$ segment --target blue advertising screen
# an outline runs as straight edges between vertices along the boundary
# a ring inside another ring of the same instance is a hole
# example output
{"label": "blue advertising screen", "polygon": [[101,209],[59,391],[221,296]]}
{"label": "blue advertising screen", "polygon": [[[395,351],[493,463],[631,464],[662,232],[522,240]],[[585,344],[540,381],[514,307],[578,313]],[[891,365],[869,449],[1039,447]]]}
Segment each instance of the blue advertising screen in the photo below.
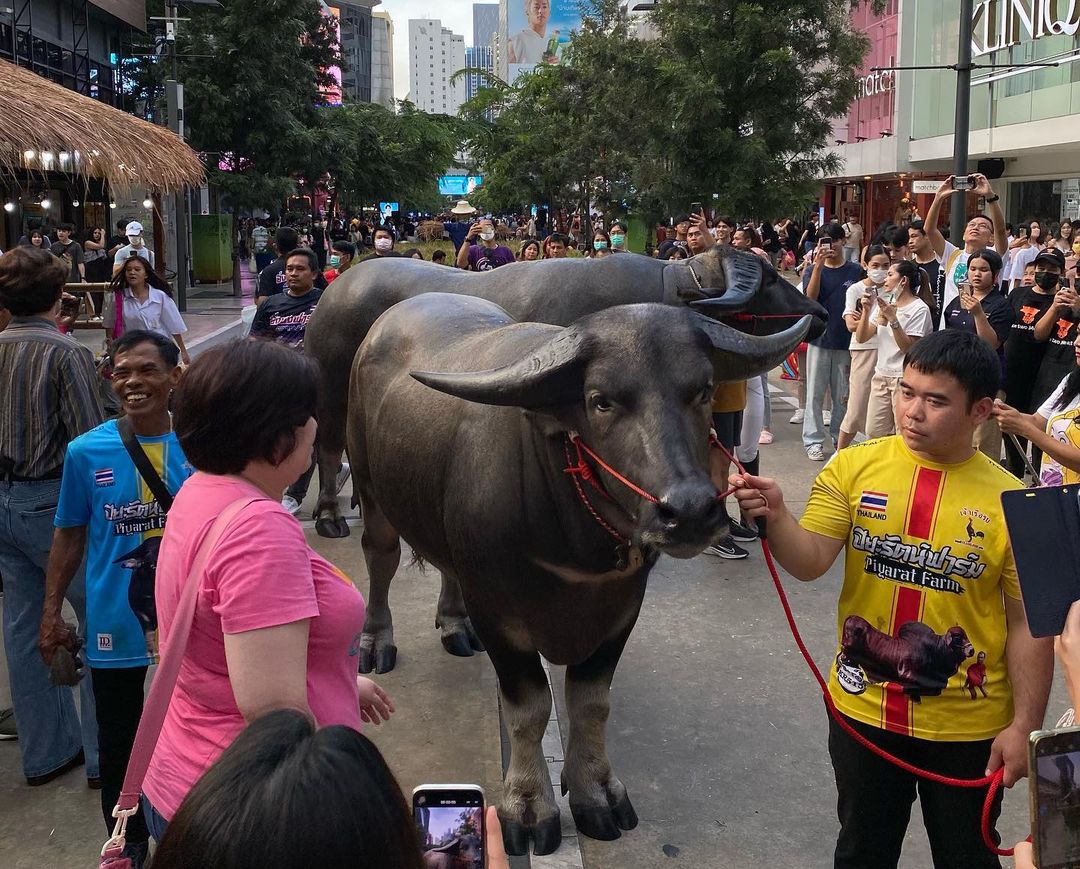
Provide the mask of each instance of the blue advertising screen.
{"label": "blue advertising screen", "polygon": [[483,180],[482,176],[450,175],[452,176],[440,176],[438,180],[439,195],[464,197],[472,193],[477,187],[481,185]]}

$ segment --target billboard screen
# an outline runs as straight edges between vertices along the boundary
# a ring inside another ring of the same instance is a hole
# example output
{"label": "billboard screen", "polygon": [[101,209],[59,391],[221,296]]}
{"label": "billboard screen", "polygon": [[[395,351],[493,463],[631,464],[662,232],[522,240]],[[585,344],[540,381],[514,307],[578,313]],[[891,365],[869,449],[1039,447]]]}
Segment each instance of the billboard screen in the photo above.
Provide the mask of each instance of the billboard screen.
{"label": "billboard screen", "polygon": [[514,80],[520,72],[533,70],[540,63],[557,64],[568,59],[571,32],[581,27],[581,16],[578,0],[508,0],[507,17],[507,66],[510,82]]}
{"label": "billboard screen", "polygon": [[481,185],[483,180],[482,176],[450,175],[452,176],[440,176],[438,180],[439,195],[464,197],[470,195],[475,189]]}

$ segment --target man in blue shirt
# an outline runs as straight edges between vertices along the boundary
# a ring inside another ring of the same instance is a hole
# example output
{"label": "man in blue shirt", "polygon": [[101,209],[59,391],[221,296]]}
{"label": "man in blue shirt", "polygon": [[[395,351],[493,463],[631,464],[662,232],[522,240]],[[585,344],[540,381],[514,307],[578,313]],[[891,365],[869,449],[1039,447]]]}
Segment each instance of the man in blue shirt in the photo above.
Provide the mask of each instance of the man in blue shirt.
{"label": "man in blue shirt", "polygon": [[843,254],[844,230],[838,223],[829,223],[818,232],[818,244],[812,252],[812,266],[804,269],[803,288],[807,297],[816,300],[827,309],[828,319],[825,332],[809,344],[806,363],[807,397],[802,439],[808,458],[814,461],[824,461],[824,403],[826,392],[832,393],[832,407],[829,428],[835,446],[838,439],[840,425],[846,413],[850,364],[849,344],[851,336],[843,319],[847,288],[862,278],[863,272],[859,263],[846,261]]}
{"label": "man in blue shirt", "polygon": [[[38,646],[46,662],[51,662],[58,647],[69,643],[60,608],[68,585],[86,554],[87,645],[84,653],[90,670],[98,720],[103,812],[107,830],[113,829],[112,810],[118,799],[143,706],[144,684],[148,666],[156,661],[156,616],[154,588],[157,555],[169,505],[160,503],[124,445],[117,420],[110,420],[72,441],[68,446],[54,524],[56,528],[46,574],[46,595]],[[154,333],[132,330],[115,342],[112,384],[125,412],[124,421],[170,496],[193,473],[172,430],[168,399],[180,376],[178,349],[172,341]],[[146,857],[148,833],[141,814],[135,814],[127,823],[127,853],[137,868]]]}

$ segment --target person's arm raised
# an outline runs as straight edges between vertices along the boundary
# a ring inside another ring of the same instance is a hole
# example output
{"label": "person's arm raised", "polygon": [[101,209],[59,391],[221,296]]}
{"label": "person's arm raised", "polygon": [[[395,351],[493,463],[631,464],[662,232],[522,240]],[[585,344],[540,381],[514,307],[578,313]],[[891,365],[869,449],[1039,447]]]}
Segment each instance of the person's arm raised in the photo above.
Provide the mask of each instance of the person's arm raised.
{"label": "person's arm raised", "polygon": [[941,209],[945,199],[953,194],[951,176],[943,181],[938,190],[928,212],[924,222],[924,228],[927,236],[935,252],[939,258],[944,256],[946,240],[938,227]]}

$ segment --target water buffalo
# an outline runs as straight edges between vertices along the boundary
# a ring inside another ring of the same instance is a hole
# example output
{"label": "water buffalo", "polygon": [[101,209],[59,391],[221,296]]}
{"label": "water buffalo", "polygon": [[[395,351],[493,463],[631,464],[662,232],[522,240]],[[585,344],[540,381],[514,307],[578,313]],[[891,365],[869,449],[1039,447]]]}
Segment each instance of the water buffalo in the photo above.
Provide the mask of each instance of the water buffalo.
{"label": "water buffalo", "polygon": [[[686,261],[662,261],[629,253],[598,259],[567,259],[511,264],[489,272],[473,273],[412,259],[394,258],[372,260],[341,275],[324,293],[306,331],[305,350],[320,362],[323,379],[319,417],[320,493],[315,513],[317,534],[331,538],[348,536],[349,530],[337,507],[335,479],[344,447],[348,374],[355,353],[375,320],[394,303],[427,292],[453,293],[492,300],[517,320],[567,326],[581,316],[616,305],[652,302],[677,305],[695,301],[708,313],[752,334],[767,335],[784,330],[806,313],[815,317],[808,337],[815,338],[825,327],[825,310],[782,279],[770,265],[752,254],[719,246]],[[459,653],[468,654],[468,643]]]}
{"label": "water buffalo", "polygon": [[[399,563],[401,537],[425,560],[459,583],[467,609],[497,672],[511,749],[500,813],[506,846],[512,854],[526,854],[530,837],[536,854],[551,853],[561,842],[559,816],[540,744],[552,703],[540,656],[566,667],[566,699],[570,728],[562,781],[579,831],[598,839],[614,839],[638,822],[625,788],[611,770],[604,740],[611,678],[642,604],[648,574],[661,552],[691,558],[722,533],[727,520],[708,472],[710,404],[716,382],[749,378],[778,364],[807,335],[811,317],[769,338],[749,336],[683,307],[648,304],[614,307],[580,318],[568,327],[516,322],[500,307],[486,300],[447,294],[426,294],[396,304],[373,325],[353,362],[349,387],[348,452],[365,521],[362,544],[371,584],[360,658],[385,671],[395,653],[386,592]],[[578,461],[576,443],[583,443],[653,497],[645,499],[587,460]]]}

